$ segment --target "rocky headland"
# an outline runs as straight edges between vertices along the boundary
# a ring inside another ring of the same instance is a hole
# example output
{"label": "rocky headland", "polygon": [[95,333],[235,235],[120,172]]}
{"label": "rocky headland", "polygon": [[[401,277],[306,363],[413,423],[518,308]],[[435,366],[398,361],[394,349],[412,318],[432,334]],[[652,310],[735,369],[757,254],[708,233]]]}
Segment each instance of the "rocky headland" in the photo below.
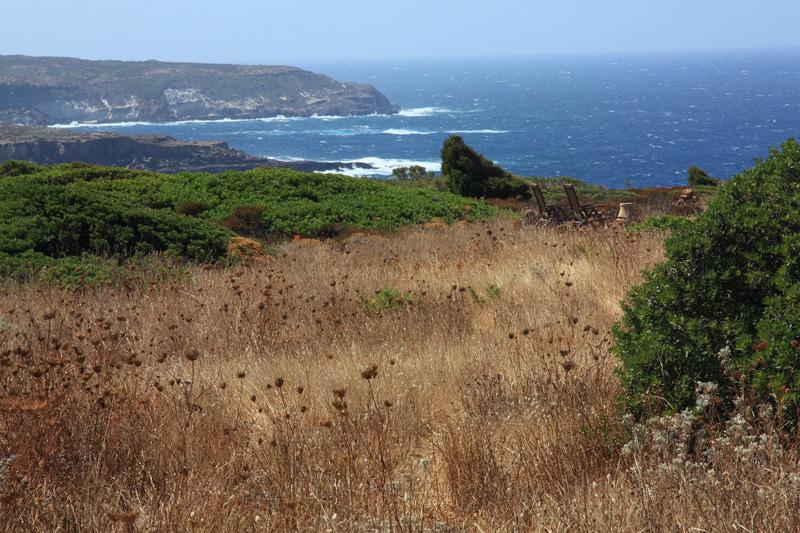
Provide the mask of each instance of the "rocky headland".
{"label": "rocky headland", "polygon": [[48,125],[70,123],[106,123],[140,121],[157,122],[188,120],[247,119],[280,116],[392,114],[400,110],[372,85],[336,81],[330,77],[293,67],[158,62],[92,61],[68,58],[14,56],[0,56],[0,122],[33,125]]}
{"label": "rocky headland", "polygon": [[0,163],[9,160],[24,160],[42,164],[51,164],[79,162],[171,173],[190,171],[217,172],[229,170],[245,170],[261,167],[283,167],[306,171],[334,172],[347,168],[370,169],[370,165],[359,163],[347,163],[304,161],[282,161],[252,156],[231,148],[225,142],[186,142],[167,136],[137,135],[123,135],[101,132],[87,132],[50,128],[5,124],[0,124]]}

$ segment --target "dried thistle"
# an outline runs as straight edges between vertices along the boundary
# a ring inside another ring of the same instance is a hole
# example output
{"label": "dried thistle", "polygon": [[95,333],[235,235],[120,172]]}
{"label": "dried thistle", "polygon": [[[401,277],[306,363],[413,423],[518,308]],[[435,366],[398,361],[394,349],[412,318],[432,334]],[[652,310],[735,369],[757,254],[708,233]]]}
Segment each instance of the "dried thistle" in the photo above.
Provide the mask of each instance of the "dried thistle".
{"label": "dried thistle", "polygon": [[371,380],[378,376],[378,369],[377,365],[373,364],[361,372],[361,377],[366,380]]}

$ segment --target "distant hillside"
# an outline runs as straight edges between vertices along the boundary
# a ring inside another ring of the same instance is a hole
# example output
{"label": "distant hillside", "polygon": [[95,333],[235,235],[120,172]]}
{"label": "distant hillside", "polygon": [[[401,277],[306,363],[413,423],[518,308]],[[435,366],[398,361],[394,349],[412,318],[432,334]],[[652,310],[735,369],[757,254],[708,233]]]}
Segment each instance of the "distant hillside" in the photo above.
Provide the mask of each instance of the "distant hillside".
{"label": "distant hillside", "polygon": [[383,94],[370,85],[338,82],[329,77],[293,67],[281,66],[255,66],[157,62],[90,61],[68,58],[14,56],[0,56],[0,122],[40,125],[76,122],[104,123],[134,121],[157,122],[232,118],[243,119],[283,115],[288,116],[389,114],[399,111]]}

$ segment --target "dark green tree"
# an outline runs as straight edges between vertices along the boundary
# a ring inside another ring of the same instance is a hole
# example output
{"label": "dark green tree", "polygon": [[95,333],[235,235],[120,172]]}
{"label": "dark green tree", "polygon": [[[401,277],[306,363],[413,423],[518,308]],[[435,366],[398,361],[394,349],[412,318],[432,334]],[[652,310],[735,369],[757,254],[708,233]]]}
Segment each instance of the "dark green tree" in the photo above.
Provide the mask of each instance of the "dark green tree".
{"label": "dark green tree", "polygon": [[529,186],[522,180],[512,175],[468,146],[460,136],[452,135],[445,141],[441,151],[442,165],[442,171],[451,192],[470,197],[487,197],[504,198],[519,197],[526,200],[531,196]]}
{"label": "dark green tree", "polygon": [[688,170],[688,183],[691,187],[704,186],[718,186],[720,181],[710,176],[702,169],[696,166],[691,166]]}

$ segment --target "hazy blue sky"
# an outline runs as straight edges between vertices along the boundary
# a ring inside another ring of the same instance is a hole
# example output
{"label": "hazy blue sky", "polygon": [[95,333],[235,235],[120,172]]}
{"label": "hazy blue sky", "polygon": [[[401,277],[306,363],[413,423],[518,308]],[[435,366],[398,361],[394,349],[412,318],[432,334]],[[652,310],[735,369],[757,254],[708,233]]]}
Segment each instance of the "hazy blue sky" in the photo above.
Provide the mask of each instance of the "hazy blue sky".
{"label": "hazy blue sky", "polygon": [[0,44],[1,54],[56,55],[97,58],[182,60],[219,62],[278,63],[395,58],[451,57],[776,47],[800,47],[800,0],[404,0],[393,2],[372,0],[2,0]]}

